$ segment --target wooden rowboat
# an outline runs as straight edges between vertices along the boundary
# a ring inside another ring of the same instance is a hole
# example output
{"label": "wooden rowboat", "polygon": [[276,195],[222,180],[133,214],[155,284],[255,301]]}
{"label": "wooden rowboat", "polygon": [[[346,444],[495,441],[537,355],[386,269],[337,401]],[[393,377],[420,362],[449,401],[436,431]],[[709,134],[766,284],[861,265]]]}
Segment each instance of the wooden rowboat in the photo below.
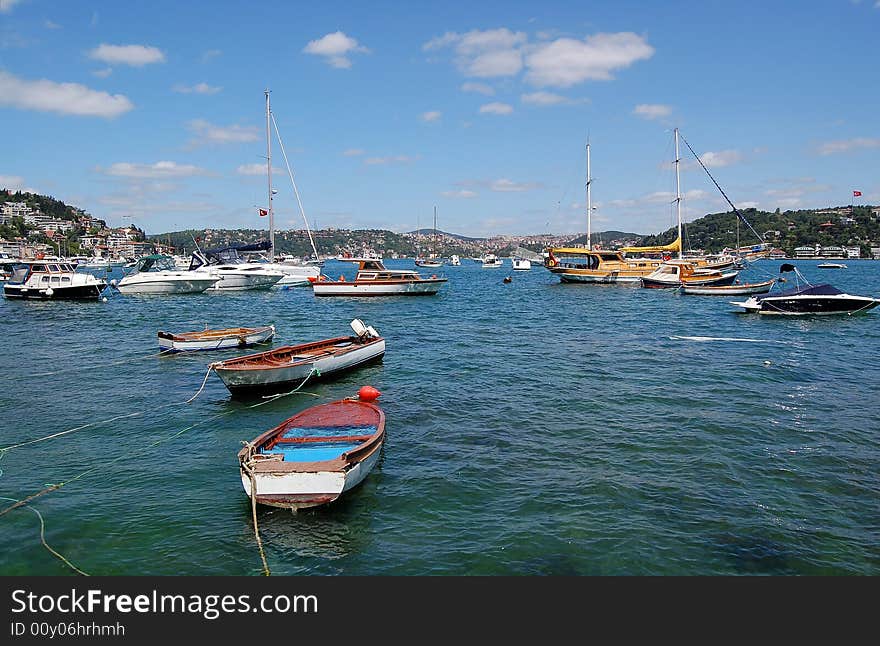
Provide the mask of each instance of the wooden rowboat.
{"label": "wooden rowboat", "polygon": [[767,281],[756,283],[745,283],[719,286],[705,285],[683,285],[681,288],[682,293],[696,295],[708,295],[731,296],[764,293],[769,292],[776,280],[772,279]]}
{"label": "wooden rowboat", "polygon": [[266,394],[283,392],[308,380],[316,380],[358,367],[382,358],[385,352],[385,340],[374,328],[365,326],[359,318],[350,322],[356,336],[342,336],[303,344],[284,346],[268,351],[215,362],[210,365],[233,395]]}
{"label": "wooden rowboat", "polygon": [[270,325],[253,328],[241,327],[221,329],[207,329],[200,331],[186,332],[175,334],[162,331],[158,332],[159,347],[164,351],[171,352],[202,350],[212,350],[237,347],[246,347],[270,341],[274,337],[275,327]]}
{"label": "wooden rowboat", "polygon": [[[243,490],[257,503],[296,510],[330,503],[363,481],[378,461],[385,436],[385,416],[383,411],[372,403],[351,398],[319,405],[306,409],[259,436],[238,453]],[[378,391],[365,386],[361,391],[372,390],[371,398],[378,396]]]}

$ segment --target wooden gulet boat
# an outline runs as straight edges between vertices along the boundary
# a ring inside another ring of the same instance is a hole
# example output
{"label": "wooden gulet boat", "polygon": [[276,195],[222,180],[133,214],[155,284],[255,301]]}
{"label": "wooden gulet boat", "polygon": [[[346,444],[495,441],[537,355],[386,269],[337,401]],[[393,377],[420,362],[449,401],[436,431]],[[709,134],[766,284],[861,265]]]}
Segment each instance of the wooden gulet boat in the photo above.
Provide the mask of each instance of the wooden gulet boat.
{"label": "wooden gulet boat", "polygon": [[329,377],[381,359],[385,352],[385,341],[372,326],[367,326],[359,319],[354,319],[350,325],[355,332],[355,336],[342,336],[303,344],[283,346],[272,350],[211,363],[209,367],[214,370],[233,395],[269,394],[282,392],[286,389],[298,386],[308,380],[315,380]]}
{"label": "wooden gulet boat", "polygon": [[238,454],[241,480],[245,492],[256,503],[295,510],[331,503],[362,482],[378,462],[385,437],[385,416],[383,411],[372,402],[380,393],[369,386],[359,389],[360,399],[349,398],[311,407],[293,416],[249,442]]}
{"label": "wooden gulet boat", "polygon": [[163,331],[158,331],[158,341],[160,349],[167,352],[177,352],[224,349],[237,347],[241,348],[271,341],[275,334],[275,329],[273,325],[257,327],[241,327],[218,329],[207,329],[200,331],[185,332],[176,334]]}

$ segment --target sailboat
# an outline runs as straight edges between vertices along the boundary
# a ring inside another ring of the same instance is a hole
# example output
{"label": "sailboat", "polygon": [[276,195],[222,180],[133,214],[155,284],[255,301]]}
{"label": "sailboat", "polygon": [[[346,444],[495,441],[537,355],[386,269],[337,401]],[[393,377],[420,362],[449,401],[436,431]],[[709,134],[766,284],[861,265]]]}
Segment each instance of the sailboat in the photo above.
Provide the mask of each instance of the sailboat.
{"label": "sailboat", "polygon": [[[590,145],[589,140],[586,145],[586,161],[587,175],[586,186],[587,208],[587,233],[585,247],[553,247],[545,250],[544,265],[549,271],[559,276],[562,283],[606,283],[637,284],[641,282],[641,278],[657,269],[662,261],[658,258],[625,258],[623,250],[603,250],[597,245],[591,248],[591,219],[592,207],[591,198]],[[680,250],[680,235],[678,240],[671,244],[657,247],[633,248],[640,252],[667,253]]]}
{"label": "sailboat", "polygon": [[442,261],[436,258],[435,243],[436,245],[436,205],[434,211],[433,228],[432,237],[431,252],[428,258],[419,257],[414,261],[416,266],[431,268],[441,267],[444,263]]}
{"label": "sailboat", "polygon": [[260,214],[267,213],[269,220],[269,242],[270,246],[263,260],[263,264],[272,270],[282,272],[283,278],[275,284],[281,288],[299,285],[309,285],[320,276],[321,271],[320,266],[310,263],[303,263],[286,258],[281,262],[277,262],[275,258],[275,241],[273,197],[277,192],[272,186],[271,139],[270,122],[275,125],[275,130],[294,190],[298,202],[305,221],[309,239],[314,253],[313,259],[317,262],[318,256],[314,242],[302,205],[287,159],[286,154],[271,111],[270,103],[269,90],[264,90],[266,106],[267,175],[268,181],[268,209],[260,209]]}

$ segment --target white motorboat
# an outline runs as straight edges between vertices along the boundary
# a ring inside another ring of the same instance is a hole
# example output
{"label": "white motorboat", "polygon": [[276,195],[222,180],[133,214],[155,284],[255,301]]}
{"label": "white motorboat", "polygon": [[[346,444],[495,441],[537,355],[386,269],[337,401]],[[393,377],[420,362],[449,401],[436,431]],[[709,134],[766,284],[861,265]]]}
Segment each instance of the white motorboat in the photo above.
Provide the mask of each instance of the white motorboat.
{"label": "white motorboat", "polygon": [[513,257],[512,260],[512,266],[513,270],[531,270],[531,261],[527,259],[519,257]]}
{"label": "white motorboat", "polygon": [[178,270],[171,256],[163,255],[149,255],[139,259],[130,273],[116,283],[111,282],[122,294],[170,294],[201,293],[213,286],[220,280],[220,276],[204,272]]}
{"label": "white motorboat", "polygon": [[194,251],[191,258],[190,271],[216,276],[220,279],[211,286],[208,291],[235,291],[271,288],[285,276],[282,272],[267,268],[267,263],[249,262],[241,258],[239,252],[265,250],[265,242],[253,245],[240,245],[202,251],[198,250]]}
{"label": "white motorboat", "polygon": [[80,300],[97,300],[107,285],[106,281],[89,273],[78,273],[72,265],[64,262],[47,262],[43,260],[26,260],[14,265],[12,275],[3,285],[4,297],[11,298],[46,300],[71,299]]}
{"label": "white motorboat", "polygon": [[498,268],[503,266],[503,260],[499,258],[494,254],[489,254],[483,255],[482,262],[482,268]]}
{"label": "white motorboat", "polygon": [[355,279],[348,282],[343,275],[339,280],[334,281],[323,275],[312,284],[315,296],[382,296],[405,295],[434,295],[448,279],[434,275],[425,279],[415,270],[399,270],[387,269],[381,260],[361,258],[347,258],[347,262],[358,262],[359,266]]}

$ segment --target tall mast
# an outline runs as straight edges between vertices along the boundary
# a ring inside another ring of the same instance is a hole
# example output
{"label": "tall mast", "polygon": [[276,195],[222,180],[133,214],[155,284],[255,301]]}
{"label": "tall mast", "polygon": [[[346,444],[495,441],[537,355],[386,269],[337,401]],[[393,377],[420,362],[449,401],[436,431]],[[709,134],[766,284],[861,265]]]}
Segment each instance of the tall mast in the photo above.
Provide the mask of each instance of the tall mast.
{"label": "tall mast", "polygon": [[268,197],[269,234],[270,248],[268,253],[268,257],[270,262],[274,261],[275,249],[275,240],[274,221],[271,160],[270,113],[271,115],[270,105],[269,90],[265,89],[266,107],[266,123],[267,165]]}
{"label": "tall mast", "polygon": [[675,160],[676,186],[676,199],[677,213],[678,235],[679,248],[678,253],[678,258],[681,259],[683,255],[682,225],[681,214],[681,207],[680,178],[679,167],[680,163],[679,146],[679,131],[677,127],[674,129],[675,143]]}
{"label": "tall mast", "polygon": [[432,257],[436,257],[436,214],[437,208],[435,204],[434,208],[433,219],[432,247]]}
{"label": "tall mast", "polygon": [[591,217],[592,213],[591,196],[591,187],[592,179],[590,173],[590,143],[588,138],[586,146],[586,166],[587,172],[586,187],[587,209],[587,229],[586,248],[591,250]]}

